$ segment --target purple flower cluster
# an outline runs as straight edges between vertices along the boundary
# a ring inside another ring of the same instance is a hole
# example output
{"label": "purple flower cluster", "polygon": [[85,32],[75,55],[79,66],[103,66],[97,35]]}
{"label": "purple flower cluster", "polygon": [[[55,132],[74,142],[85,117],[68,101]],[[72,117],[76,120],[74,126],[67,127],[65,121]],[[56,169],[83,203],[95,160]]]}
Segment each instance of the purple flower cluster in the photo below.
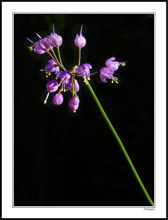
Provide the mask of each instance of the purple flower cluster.
{"label": "purple flower cluster", "polygon": [[[80,100],[77,94],[79,92],[80,88],[79,84],[76,77],[82,77],[86,85],[90,79],[91,74],[90,71],[92,68],[91,64],[87,63],[80,65],[81,53],[81,48],[85,47],[86,43],[86,39],[82,34],[82,25],[81,27],[80,34],[76,34],[74,41],[75,46],[79,48],[79,54],[78,65],[74,66],[71,70],[66,70],[62,62],[59,48],[62,44],[63,41],[61,36],[55,33],[54,24],[53,27],[53,32],[49,36],[42,38],[39,34],[35,33],[39,38],[38,42],[34,42],[28,38],[27,39],[33,44],[28,48],[38,54],[43,54],[47,52],[51,58],[48,60],[48,64],[41,71],[45,72],[46,77],[55,76],[47,82],[46,86],[47,94],[44,103],[46,104],[49,97],[50,93],[55,93],[52,99],[53,104],[58,106],[63,103],[64,98],[62,93],[69,91],[72,95],[69,101],[69,106],[74,113],[79,107]],[[107,80],[112,80],[110,81],[118,83],[118,78],[114,76],[115,71],[119,68],[120,65],[124,66],[126,62],[120,62],[115,60],[115,57],[112,57],[106,60],[105,67],[100,69],[100,78],[102,82],[107,83]],[[55,46],[57,49],[57,54],[53,51]],[[58,54],[58,59],[57,57]]]}
{"label": "purple flower cluster", "polygon": [[118,71],[118,69],[120,65],[124,66],[125,64],[124,60],[123,62],[115,61],[117,59],[114,57],[110,57],[112,58],[107,59],[105,64],[106,66],[100,69],[100,78],[103,83],[107,83],[107,78],[109,81],[110,79],[112,83],[114,82],[118,83],[118,78],[112,75],[114,74],[117,69]]}
{"label": "purple flower cluster", "polygon": [[[63,102],[63,97],[62,92],[70,91],[73,95],[69,102],[69,106],[74,112],[78,109],[79,105],[79,98],[77,94],[75,93],[79,92],[79,84],[77,80],[72,77],[71,78],[71,74],[69,71],[63,72],[52,71],[56,74],[56,78],[53,80],[48,81],[46,87],[47,91],[47,95],[45,101],[44,99],[44,103],[47,103],[47,99],[49,98],[49,94],[55,92],[60,88],[58,92],[58,93],[55,94],[53,98],[53,104],[56,105],[61,105]],[[46,65],[45,70],[47,67]],[[59,79],[59,84],[58,82]],[[74,81],[75,79],[75,83]]]}
{"label": "purple flower cluster", "polygon": [[45,37],[43,38],[38,34],[36,32],[36,35],[41,39],[36,42],[34,42],[28,38],[26,39],[29,40],[32,44],[29,48],[30,50],[34,50],[35,53],[39,54],[43,54],[47,52],[55,47],[59,47],[61,46],[63,41],[61,36],[56,34],[55,32],[54,25],[53,28],[53,33],[51,33],[49,37]]}

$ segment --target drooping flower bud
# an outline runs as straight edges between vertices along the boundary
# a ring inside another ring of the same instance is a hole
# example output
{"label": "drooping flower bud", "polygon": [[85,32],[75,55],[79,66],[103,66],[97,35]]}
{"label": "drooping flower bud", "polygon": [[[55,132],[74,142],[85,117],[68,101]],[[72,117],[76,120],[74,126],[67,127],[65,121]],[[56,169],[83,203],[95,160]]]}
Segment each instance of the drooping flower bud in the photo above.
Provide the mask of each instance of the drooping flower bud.
{"label": "drooping flower bud", "polygon": [[56,34],[57,33],[53,33],[52,35],[51,33],[49,39],[50,37],[50,41],[53,47],[60,47],[62,45],[62,41],[63,41],[61,36]]}
{"label": "drooping flower bud", "polygon": [[76,112],[77,108],[78,110],[80,99],[79,101],[79,97],[76,95],[74,95],[69,101],[69,107],[73,110],[71,111]]}
{"label": "drooping flower bud", "polygon": [[61,105],[63,102],[63,96],[59,91],[53,98],[53,104],[57,105]]}
{"label": "drooping flower bud", "polygon": [[85,38],[82,34],[82,27],[81,25],[80,35],[76,34],[75,41],[74,39],[74,43],[78,48],[82,48],[85,47],[86,43],[86,39]]}
{"label": "drooping flower bud", "polygon": [[53,47],[60,47],[61,46],[63,41],[61,36],[55,33],[54,24],[53,27],[53,33],[51,33],[49,38],[50,42],[51,43]]}

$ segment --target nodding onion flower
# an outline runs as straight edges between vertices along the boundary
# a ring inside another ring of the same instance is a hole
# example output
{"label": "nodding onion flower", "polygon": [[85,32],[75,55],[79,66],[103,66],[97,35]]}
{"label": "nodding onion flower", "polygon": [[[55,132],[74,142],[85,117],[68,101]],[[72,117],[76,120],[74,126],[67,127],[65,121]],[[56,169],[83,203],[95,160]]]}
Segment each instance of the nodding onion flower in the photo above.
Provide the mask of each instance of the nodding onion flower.
{"label": "nodding onion flower", "polygon": [[125,61],[122,62],[116,61],[115,62],[116,58],[114,57],[110,57],[112,58],[107,59],[105,64],[106,66],[100,69],[100,78],[103,83],[107,83],[107,79],[110,79],[111,81],[111,83],[118,83],[118,78],[112,75],[114,74],[117,69],[118,71],[118,69],[120,65],[125,66]]}
{"label": "nodding onion flower", "polygon": [[[78,94],[80,87],[76,77],[82,77],[83,79],[99,108],[110,129],[119,145],[132,170],[134,175],[139,183],[141,188],[143,191],[150,204],[150,205],[154,206],[154,204],[147,192],[134,166],[125,149],[125,148],[113,126],[108,118],[93,90],[89,82],[91,74],[92,75],[96,73],[90,73],[92,66],[91,64],[87,63],[81,65],[81,48],[85,47],[86,43],[86,39],[82,34],[82,25],[81,27],[80,34],[77,34],[74,41],[75,46],[78,47],[78,65],[73,66],[71,70],[67,70],[64,66],[62,62],[59,48],[62,44],[63,41],[61,36],[55,33],[54,25],[53,28],[53,33],[46,37],[42,37],[36,33],[39,38],[38,42],[34,42],[28,38],[27,39],[31,44],[29,48],[32,52],[33,51],[38,54],[42,54],[47,53],[50,57],[50,59],[42,72],[45,72],[46,76],[51,78],[46,85],[47,94],[43,104],[46,104],[50,94],[54,94],[52,98],[52,101],[54,105],[58,106],[62,104],[64,100],[63,93],[68,92],[72,94],[69,100],[69,107],[74,113],[79,107],[80,100]],[[120,66],[125,66],[125,61],[121,62],[117,61],[115,57],[111,57],[106,60],[105,66],[100,69],[100,79],[103,83],[107,83],[107,80],[111,80],[111,83],[118,83],[118,78],[113,74],[118,70]],[[55,46],[57,49],[57,55],[54,50]]]}
{"label": "nodding onion flower", "polygon": [[[86,85],[89,79],[90,80],[92,65],[87,63],[80,65],[81,57],[81,48],[85,47],[86,43],[86,39],[82,33],[82,25],[80,30],[80,34],[76,34],[74,41],[75,46],[79,48],[79,54],[78,65],[73,66],[71,70],[67,70],[63,65],[61,58],[59,47],[62,45],[63,41],[62,37],[56,33],[55,34],[55,29],[53,24],[53,31],[49,36],[41,37],[37,32],[36,34],[39,38],[35,43],[29,38],[26,39],[32,44],[28,48],[38,54],[42,54],[47,53],[50,57],[46,66],[39,71],[45,72],[46,77],[51,77],[51,80],[48,81],[46,85],[47,94],[43,104],[46,104],[50,94],[57,92],[53,97],[52,101],[54,105],[61,105],[64,99],[62,94],[69,91],[72,95],[69,101],[69,106],[74,113],[79,107],[80,100],[77,94],[79,92],[80,88],[77,77],[82,77]],[[112,80],[110,81],[118,83],[118,78],[113,75],[120,65],[124,66],[126,62],[121,62],[115,61],[115,57],[112,57],[107,60],[105,64],[106,66],[100,69],[100,78],[102,82],[107,83],[107,80]],[[55,46],[57,49],[57,55],[54,50]]]}

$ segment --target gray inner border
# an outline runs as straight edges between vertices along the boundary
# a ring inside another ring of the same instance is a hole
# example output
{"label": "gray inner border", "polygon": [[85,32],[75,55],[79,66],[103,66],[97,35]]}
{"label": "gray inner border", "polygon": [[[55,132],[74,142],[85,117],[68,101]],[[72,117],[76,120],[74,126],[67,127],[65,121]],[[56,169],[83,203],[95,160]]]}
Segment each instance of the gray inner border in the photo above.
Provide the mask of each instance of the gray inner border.
{"label": "gray inner border", "polygon": [[155,206],[14,206],[14,15],[17,14],[54,14],[53,12],[51,13],[39,12],[41,13],[29,12],[24,13],[20,12],[12,12],[12,70],[13,68],[12,75],[12,111],[13,109],[12,117],[13,115],[12,124],[12,167],[12,194],[12,208],[141,208],[149,210],[154,210],[156,207],[156,158],[156,145],[155,147],[156,139],[155,135],[156,133],[156,128],[155,123],[156,113],[155,108],[156,110],[156,101],[155,103],[156,92],[155,90],[156,86],[155,81],[156,83],[156,77],[155,68],[156,70],[155,62],[156,58],[155,56],[156,48],[155,50],[156,42],[156,12],[152,12],[132,13],[134,12],[126,13],[115,13],[108,12],[104,13],[100,12],[89,12],[83,13],[79,12],[61,12],[63,13],[56,12],[56,14],[153,14],[154,16],[154,202]]}

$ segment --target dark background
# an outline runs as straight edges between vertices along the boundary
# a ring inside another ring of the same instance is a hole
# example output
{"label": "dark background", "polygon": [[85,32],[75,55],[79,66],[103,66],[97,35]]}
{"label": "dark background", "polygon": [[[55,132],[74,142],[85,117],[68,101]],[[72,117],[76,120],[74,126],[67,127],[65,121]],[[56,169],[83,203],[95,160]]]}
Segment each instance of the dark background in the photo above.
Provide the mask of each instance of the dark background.
{"label": "dark background", "polygon": [[77,64],[77,49],[73,43],[75,36],[79,32],[81,24],[83,24],[83,34],[87,40],[87,46],[82,49],[82,63],[88,62],[92,64],[94,72],[103,67],[106,59],[114,56],[120,61],[127,61],[127,66],[119,68],[116,74],[121,82],[117,85],[100,83],[99,74],[92,76],[90,82],[93,88],[121,139],[144,184],[152,199],[154,199],[154,16],[150,14],[66,14],[48,15],[14,14],[14,21],[14,206],[147,206],[148,202],[142,192],[114,137],[99,111],[97,106],[82,79],[79,79],[80,87],[80,106],[75,114],[68,108],[68,101],[71,97],[70,93],[64,93],[64,103],[60,106],[52,106],[52,94],[47,105],[42,104],[46,94],[46,84],[48,80],[40,70],[45,67],[49,58],[48,54],[38,55],[28,50],[29,42],[25,41],[27,37],[37,41],[36,32],[44,37],[52,32],[52,25],[55,24],[55,31],[63,37],[63,44],[60,49],[65,67],[70,68]]}

